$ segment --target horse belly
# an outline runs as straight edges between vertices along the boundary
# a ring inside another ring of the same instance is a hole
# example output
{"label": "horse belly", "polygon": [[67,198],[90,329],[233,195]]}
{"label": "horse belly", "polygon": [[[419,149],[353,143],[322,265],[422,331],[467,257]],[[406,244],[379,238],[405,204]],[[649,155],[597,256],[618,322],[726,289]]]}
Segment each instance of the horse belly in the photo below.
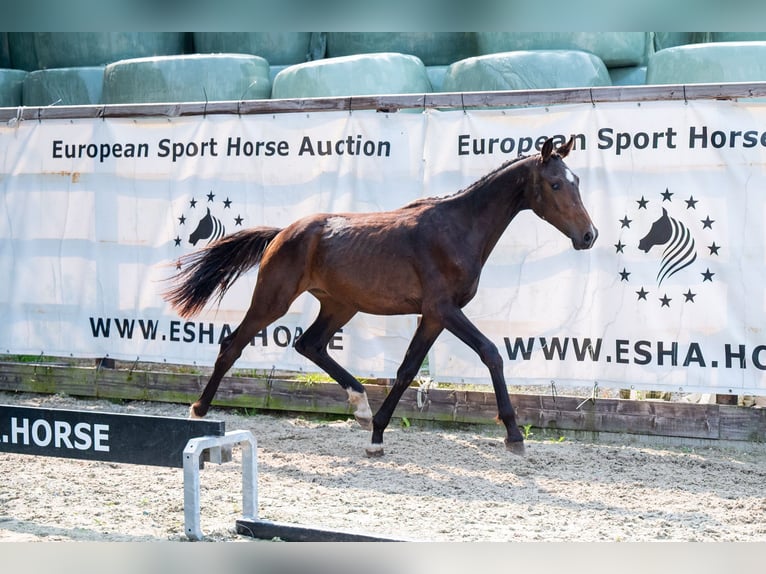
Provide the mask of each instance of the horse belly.
{"label": "horse belly", "polygon": [[412,213],[384,212],[368,214],[340,214],[319,216],[313,221],[321,226],[321,232],[315,235],[310,257],[311,278],[309,290],[321,291],[364,312],[385,315],[419,313],[422,296],[422,288],[417,268],[416,243],[412,230],[417,227],[412,220]]}
{"label": "horse belly", "polygon": [[395,281],[388,281],[385,285],[381,285],[369,282],[362,282],[347,299],[353,303],[362,312],[378,315],[393,315],[416,314],[421,312],[421,299],[419,293],[413,293],[406,290],[399,289]]}
{"label": "horse belly", "polygon": [[377,253],[369,251],[358,255],[326,259],[319,274],[319,287],[334,298],[352,305],[363,312],[381,315],[389,315],[419,313],[422,293],[419,277],[406,258]]}

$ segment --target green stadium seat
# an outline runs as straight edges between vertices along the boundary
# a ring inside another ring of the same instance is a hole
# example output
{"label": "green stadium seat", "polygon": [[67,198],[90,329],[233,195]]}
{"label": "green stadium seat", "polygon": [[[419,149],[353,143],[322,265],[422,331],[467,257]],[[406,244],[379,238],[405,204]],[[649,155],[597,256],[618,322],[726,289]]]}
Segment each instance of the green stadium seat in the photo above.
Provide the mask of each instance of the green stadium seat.
{"label": "green stadium seat", "polygon": [[27,71],[10,69],[0,69],[0,107],[15,107],[22,104],[22,87]]}
{"label": "green stadium seat", "polygon": [[259,99],[268,99],[271,93],[271,83],[269,77],[269,63],[261,57],[241,54],[210,54],[155,57],[123,60],[107,65],[104,73],[103,102],[107,104],[130,103],[208,101]]}
{"label": "green stadium seat", "polygon": [[641,32],[480,32],[476,34],[478,53],[480,55],[513,51],[542,50],[576,50],[589,52],[599,57],[607,67],[619,67],[641,65],[645,64],[649,48],[649,33]]}
{"label": "green stadium seat", "polygon": [[475,34],[468,32],[416,32],[394,33],[368,32],[328,32],[326,36],[327,57],[339,57],[360,54],[392,52],[413,55],[420,59],[427,66],[437,66],[448,65],[459,60],[478,55]]}
{"label": "green stadium seat", "polygon": [[676,46],[656,52],[649,60],[647,70],[647,84],[680,84],[703,83],[750,82],[766,80],[766,41],[744,41],[740,42],[721,42]]}
{"label": "green stadium seat", "polygon": [[105,65],[121,59],[182,54],[184,50],[186,34],[179,32],[19,32],[8,34],[9,49],[13,67],[30,71],[51,68],[95,66]]}
{"label": "green stadium seat", "polygon": [[609,68],[609,73],[612,85],[620,86],[639,85],[646,84],[647,66],[632,66],[628,67]]}
{"label": "green stadium seat", "polygon": [[249,54],[259,56],[267,60],[273,66],[283,66],[301,63],[310,60],[324,57],[324,49],[318,50],[312,44],[312,39],[317,33],[304,32],[198,32],[193,34],[193,44],[195,53],[205,54],[210,53]]}
{"label": "green stadium seat", "polygon": [[441,91],[450,92],[514,90],[603,86],[612,85],[607,69],[602,61],[596,56],[586,52],[566,50],[537,50],[533,51],[519,51],[493,54],[466,59],[452,64],[447,71]]}
{"label": "green stadium seat", "polygon": [[102,95],[104,72],[104,66],[60,68],[33,71],[26,75],[23,86],[22,103],[26,106],[76,105],[94,105],[102,103]]}
{"label": "green stadium seat", "polygon": [[423,93],[431,92],[431,86],[426,69],[421,60],[414,56],[397,53],[374,53],[324,59],[291,66],[280,72],[273,81],[272,98],[299,98],[386,94]]}

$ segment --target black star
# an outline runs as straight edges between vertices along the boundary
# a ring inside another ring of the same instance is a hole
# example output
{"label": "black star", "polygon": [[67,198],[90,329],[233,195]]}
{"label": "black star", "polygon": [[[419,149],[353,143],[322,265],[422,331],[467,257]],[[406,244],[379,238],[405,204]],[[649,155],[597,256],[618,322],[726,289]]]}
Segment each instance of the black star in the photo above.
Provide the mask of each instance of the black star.
{"label": "black star", "polygon": [[670,302],[672,299],[667,297],[666,293],[662,298],[658,299],[660,300],[662,304],[660,305],[663,307],[668,306],[666,307],[670,307]]}
{"label": "black star", "polygon": [[667,187],[665,192],[661,194],[663,198],[662,202],[667,201],[672,201],[671,197],[673,194],[674,193],[668,191]]}
{"label": "black star", "polygon": [[696,203],[698,203],[698,200],[694,200],[693,196],[689,196],[691,197],[687,200],[685,200],[687,204],[687,209],[696,209]]}
{"label": "black star", "polygon": [[180,246],[181,242],[181,239],[178,235],[174,240],[175,246]]}
{"label": "black star", "polygon": [[718,255],[718,252],[721,247],[716,245],[714,241],[713,243],[710,247],[709,245],[708,248],[710,251],[710,255],[714,255],[712,254]]}
{"label": "black star", "polygon": [[694,301],[694,296],[695,298],[696,294],[692,293],[690,289],[689,289],[687,293],[684,294],[685,300],[685,302],[689,302],[689,301],[693,303]]}
{"label": "black star", "polygon": [[230,208],[231,204],[231,200],[227,197],[225,201],[224,199],[224,208]]}
{"label": "black star", "polygon": [[619,273],[621,277],[621,281],[628,281],[628,277],[630,274],[630,272],[627,272],[625,267],[624,269],[623,267],[623,271]]}
{"label": "black star", "polygon": [[648,291],[645,291],[643,287],[638,291],[635,292],[638,294],[638,300],[647,300]]}
{"label": "black star", "polygon": [[708,281],[712,282],[712,278],[715,274],[708,269],[710,268],[707,268],[705,272],[702,273],[703,278],[703,282]]}
{"label": "black star", "polygon": [[178,218],[179,222],[180,225],[184,225],[186,220],[185,216],[183,215]]}
{"label": "black star", "polygon": [[643,195],[640,200],[637,200],[638,205],[638,209],[645,209],[647,208],[648,200],[645,199]]}
{"label": "black star", "polygon": [[192,198],[190,201],[190,206],[191,208],[195,208],[196,207],[197,201],[196,199]]}
{"label": "black star", "polygon": [[625,244],[622,244],[621,241],[620,242],[619,239],[617,244],[615,244],[616,249],[616,253],[624,253],[623,248],[624,250]]}
{"label": "black star", "polygon": [[207,194],[208,202],[213,202],[215,196],[212,191]]}
{"label": "black star", "polygon": [[241,226],[243,221],[242,217],[238,215],[235,219],[235,225]]}
{"label": "black star", "polygon": [[628,219],[627,214],[622,220],[618,220],[621,222],[621,228],[630,228],[630,222],[631,224],[632,220]]}
{"label": "black star", "polygon": [[715,220],[711,220],[708,215],[707,217],[706,215],[706,219],[700,221],[703,223],[703,229],[707,228],[712,229],[712,224],[713,224]]}

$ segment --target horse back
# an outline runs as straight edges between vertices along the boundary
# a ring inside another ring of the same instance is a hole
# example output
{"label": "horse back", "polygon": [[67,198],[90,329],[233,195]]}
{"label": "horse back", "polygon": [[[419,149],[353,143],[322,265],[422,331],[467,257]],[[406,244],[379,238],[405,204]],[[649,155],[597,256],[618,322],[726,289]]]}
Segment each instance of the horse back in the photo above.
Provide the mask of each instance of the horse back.
{"label": "horse back", "polygon": [[[475,291],[475,277],[465,277],[463,269],[455,270],[454,245],[446,239],[449,230],[440,229],[438,216],[434,217],[431,202],[422,202],[394,211],[366,213],[326,213],[312,215],[297,221],[283,230],[273,242],[275,251],[279,252],[279,259],[300,270],[300,291],[308,290],[318,296],[328,296],[354,306],[362,311],[375,314],[402,314],[422,312],[423,301],[429,297],[430,286],[441,285],[444,296],[449,296],[449,291],[456,291],[456,299],[465,299],[466,293]],[[261,267],[265,271],[269,266],[266,255]]]}

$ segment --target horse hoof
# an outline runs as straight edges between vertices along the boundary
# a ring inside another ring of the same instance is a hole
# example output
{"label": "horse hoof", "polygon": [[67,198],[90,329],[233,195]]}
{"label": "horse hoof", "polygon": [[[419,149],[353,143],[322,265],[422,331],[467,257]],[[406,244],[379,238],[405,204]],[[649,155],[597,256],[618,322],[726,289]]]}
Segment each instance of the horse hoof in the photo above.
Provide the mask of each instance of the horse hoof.
{"label": "horse hoof", "polygon": [[505,442],[506,450],[516,455],[521,456],[525,456],[525,446],[523,441],[515,441],[511,442],[506,439]]}
{"label": "horse hoof", "polygon": [[372,419],[368,417],[361,417],[355,415],[355,419],[362,429],[370,431],[373,429]]}
{"label": "horse hoof", "polygon": [[194,404],[190,406],[189,413],[189,418],[192,419],[202,419],[204,415],[198,415],[195,409],[195,405]]}
{"label": "horse hoof", "polygon": [[364,449],[367,457],[372,458],[378,458],[384,455],[383,444],[372,444]]}

